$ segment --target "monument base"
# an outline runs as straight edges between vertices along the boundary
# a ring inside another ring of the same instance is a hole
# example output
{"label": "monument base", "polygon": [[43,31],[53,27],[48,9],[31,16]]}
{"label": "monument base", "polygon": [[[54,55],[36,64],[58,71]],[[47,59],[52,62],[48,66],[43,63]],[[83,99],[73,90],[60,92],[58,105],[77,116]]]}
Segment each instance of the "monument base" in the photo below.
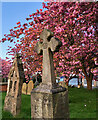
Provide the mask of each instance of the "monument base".
{"label": "monument base", "polygon": [[20,108],[21,102],[20,98],[15,98],[12,96],[6,96],[5,99],[4,110],[7,111],[11,112],[13,116],[15,116],[20,113]]}
{"label": "monument base", "polygon": [[52,88],[46,85],[41,84],[41,85],[36,88],[32,90],[31,95],[31,116],[32,120],[38,120],[38,118],[42,120],[49,120],[47,119],[55,120],[59,119],[64,120],[68,120],[69,118],[68,99],[68,91],[67,89],[60,86],[56,86],[55,88],[49,89]]}

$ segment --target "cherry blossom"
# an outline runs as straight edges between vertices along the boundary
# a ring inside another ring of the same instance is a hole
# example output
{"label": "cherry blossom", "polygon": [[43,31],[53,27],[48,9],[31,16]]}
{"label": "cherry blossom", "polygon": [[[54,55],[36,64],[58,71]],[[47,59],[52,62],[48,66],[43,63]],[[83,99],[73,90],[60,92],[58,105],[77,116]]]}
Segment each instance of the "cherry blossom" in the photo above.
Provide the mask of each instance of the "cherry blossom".
{"label": "cherry blossom", "polygon": [[[96,24],[97,20],[96,18],[97,12],[97,3],[95,2],[58,2],[54,2],[49,1],[51,2],[42,3],[43,5],[43,9],[36,10],[36,12],[29,15],[30,18],[26,18],[27,22],[22,25],[21,26],[21,22],[17,22],[16,26],[12,29],[11,29],[9,34],[5,35],[4,34],[4,38],[2,38],[2,42],[8,41],[13,42],[14,42],[15,46],[16,47],[10,48],[9,47],[8,54],[14,55],[17,51],[21,53],[24,64],[24,70],[26,67],[27,71],[25,72],[26,78],[28,78],[28,74],[31,75],[38,71],[42,71],[42,56],[37,55],[35,48],[36,48],[36,44],[39,40],[42,42],[39,37],[43,29],[46,28],[50,30],[54,33],[54,37],[56,37],[60,40],[62,41],[62,46],[59,51],[58,53],[54,53],[54,59],[55,71],[56,75],[60,75],[58,76],[65,75],[66,77],[67,82],[68,80],[70,75],[73,74],[78,74],[79,76],[84,75],[87,81],[88,86],[87,84],[88,89],[92,89],[92,80],[96,78],[97,73],[96,68],[98,64],[97,55],[98,46],[97,43],[97,34],[96,30],[97,26]],[[14,40],[17,39],[17,42]]]}

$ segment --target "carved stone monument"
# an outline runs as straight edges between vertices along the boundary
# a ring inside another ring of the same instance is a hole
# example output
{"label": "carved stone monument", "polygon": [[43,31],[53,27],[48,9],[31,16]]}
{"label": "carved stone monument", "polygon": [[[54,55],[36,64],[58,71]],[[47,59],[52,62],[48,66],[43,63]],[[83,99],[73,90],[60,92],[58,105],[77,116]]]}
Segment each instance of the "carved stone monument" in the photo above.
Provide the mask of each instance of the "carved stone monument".
{"label": "carved stone monument", "polygon": [[36,88],[32,90],[31,95],[31,118],[35,120],[39,118],[40,119],[47,120],[45,119],[57,120],[55,119],[67,120],[69,118],[68,101],[68,93],[67,89],[62,87],[57,84],[56,85],[56,80],[54,71],[53,56],[53,52],[58,51],[59,48],[62,44],[58,39],[53,37],[53,33],[50,31],[46,29],[44,29],[40,36],[41,39],[43,39],[43,43],[39,42],[37,44],[37,50],[38,54],[41,54],[43,51],[43,64],[42,79],[42,83]]}
{"label": "carved stone monument", "polygon": [[20,55],[17,53],[13,62],[12,66],[8,75],[8,82],[7,93],[5,99],[4,106],[4,110],[10,111],[14,116],[18,114],[20,112],[21,98],[22,86],[24,77],[24,73],[22,61],[20,58]]}

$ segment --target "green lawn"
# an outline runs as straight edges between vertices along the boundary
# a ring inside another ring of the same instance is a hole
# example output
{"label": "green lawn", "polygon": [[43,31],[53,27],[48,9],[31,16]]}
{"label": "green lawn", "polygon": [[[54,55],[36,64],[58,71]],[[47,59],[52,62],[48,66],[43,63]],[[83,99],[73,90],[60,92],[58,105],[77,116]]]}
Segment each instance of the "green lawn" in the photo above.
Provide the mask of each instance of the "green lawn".
{"label": "green lawn", "polygon": [[[91,90],[93,91],[88,91],[87,89],[81,88],[80,89],[76,88],[69,88],[69,104],[70,118],[87,118],[85,119],[90,118],[96,118],[96,89]],[[30,95],[23,95],[22,93],[22,99],[21,110],[20,114],[16,116],[17,117],[14,118],[10,113],[5,111],[2,111],[2,117],[6,119],[5,120],[8,118],[9,118],[9,120],[11,120],[11,118],[13,118],[15,119],[16,118],[30,118],[31,116],[31,99]],[[2,95],[2,109],[4,105],[4,100],[6,93],[7,92],[3,92]]]}
{"label": "green lawn", "polygon": [[96,111],[97,113],[96,108],[96,91],[98,90],[94,89],[91,91],[88,90],[84,88],[79,88],[81,89],[75,88],[69,88],[69,104],[70,114],[70,118],[96,118]]}

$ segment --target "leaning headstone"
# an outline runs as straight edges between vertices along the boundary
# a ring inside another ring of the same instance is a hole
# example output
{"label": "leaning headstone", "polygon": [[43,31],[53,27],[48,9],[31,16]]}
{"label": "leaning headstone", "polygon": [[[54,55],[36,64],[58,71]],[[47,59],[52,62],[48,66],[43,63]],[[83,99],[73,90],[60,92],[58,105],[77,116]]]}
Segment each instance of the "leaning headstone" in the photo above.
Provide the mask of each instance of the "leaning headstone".
{"label": "leaning headstone", "polygon": [[12,113],[14,117],[16,115],[20,112],[21,101],[21,97],[22,87],[24,77],[24,73],[22,61],[19,54],[17,53],[13,62],[12,66],[8,75],[8,82],[7,93],[5,99],[4,106],[4,110],[6,110]]}
{"label": "leaning headstone", "polygon": [[53,33],[50,31],[46,29],[44,29],[40,36],[41,39],[43,39],[43,43],[38,42],[37,45],[37,50],[38,54],[42,53],[43,50],[43,64],[42,79],[42,83],[38,86],[32,90],[31,95],[31,118],[35,120],[36,119],[52,119],[50,120],[56,119],[65,120],[69,118],[68,100],[68,91],[67,89],[60,86],[56,83],[55,75],[54,73],[53,56],[53,52],[58,50],[61,45],[61,43],[58,39],[53,37]]}
{"label": "leaning headstone", "polygon": [[27,84],[25,83],[23,83],[22,88],[22,94],[27,94]]}
{"label": "leaning headstone", "polygon": [[33,80],[29,81],[27,90],[27,94],[30,95],[31,95],[31,92],[34,87],[33,81],[31,81]]}

